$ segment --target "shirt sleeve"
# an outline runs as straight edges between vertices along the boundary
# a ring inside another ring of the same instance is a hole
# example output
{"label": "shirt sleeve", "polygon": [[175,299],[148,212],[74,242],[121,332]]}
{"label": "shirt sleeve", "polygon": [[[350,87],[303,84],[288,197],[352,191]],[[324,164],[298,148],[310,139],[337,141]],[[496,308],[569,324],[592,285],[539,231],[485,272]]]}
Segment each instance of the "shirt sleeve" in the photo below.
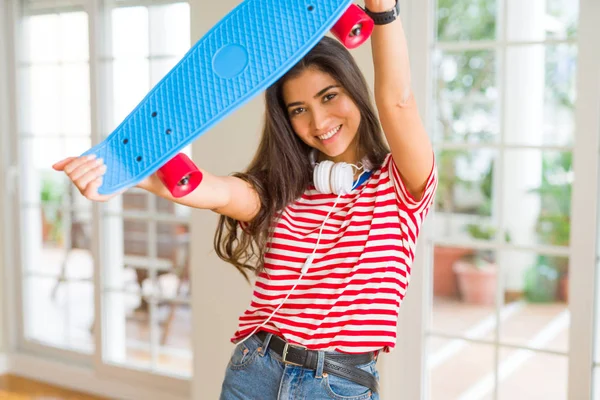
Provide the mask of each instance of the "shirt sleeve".
{"label": "shirt sleeve", "polygon": [[386,166],[389,172],[390,180],[394,189],[400,205],[409,211],[414,213],[418,213],[423,216],[427,214],[433,202],[437,187],[437,167],[434,155],[432,166],[426,182],[425,188],[420,198],[416,199],[409,193],[403,181],[391,154],[390,154],[386,162]]}

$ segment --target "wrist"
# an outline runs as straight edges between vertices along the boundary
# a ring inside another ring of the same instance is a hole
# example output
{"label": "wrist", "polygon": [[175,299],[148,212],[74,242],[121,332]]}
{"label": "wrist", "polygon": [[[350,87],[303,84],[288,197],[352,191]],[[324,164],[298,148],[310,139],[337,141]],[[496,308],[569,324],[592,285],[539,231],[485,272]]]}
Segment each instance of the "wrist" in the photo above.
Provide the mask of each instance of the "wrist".
{"label": "wrist", "polygon": [[155,174],[153,174],[143,180],[136,185],[134,187],[139,188],[153,193],[152,188],[155,182],[153,181],[157,178]]}
{"label": "wrist", "polygon": [[392,10],[396,4],[396,0],[365,0],[365,8],[374,13],[385,12]]}

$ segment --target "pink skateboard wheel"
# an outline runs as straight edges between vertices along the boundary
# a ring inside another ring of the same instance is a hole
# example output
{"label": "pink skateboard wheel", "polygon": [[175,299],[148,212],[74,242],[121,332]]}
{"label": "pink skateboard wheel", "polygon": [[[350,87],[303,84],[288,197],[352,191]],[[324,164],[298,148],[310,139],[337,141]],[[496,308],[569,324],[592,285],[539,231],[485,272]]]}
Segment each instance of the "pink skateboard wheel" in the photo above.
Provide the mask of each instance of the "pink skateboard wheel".
{"label": "pink skateboard wheel", "polygon": [[374,22],[362,9],[355,4],[351,4],[350,6],[334,26],[331,30],[332,34],[337,37],[346,48],[351,49],[358,47],[364,43],[370,36],[374,27]]}
{"label": "pink skateboard wheel", "polygon": [[180,153],[170,160],[157,171],[157,175],[173,196],[176,198],[182,197],[190,193],[199,185],[203,178],[203,176],[194,163],[183,153]]}

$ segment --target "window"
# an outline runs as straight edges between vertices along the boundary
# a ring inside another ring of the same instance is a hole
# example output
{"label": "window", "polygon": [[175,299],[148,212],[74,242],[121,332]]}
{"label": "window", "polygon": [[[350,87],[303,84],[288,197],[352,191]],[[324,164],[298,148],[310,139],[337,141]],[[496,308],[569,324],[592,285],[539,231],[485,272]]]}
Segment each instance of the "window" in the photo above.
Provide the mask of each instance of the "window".
{"label": "window", "polygon": [[94,338],[90,328],[94,317],[94,270],[90,250],[91,216],[89,204],[82,199],[78,192],[65,184],[64,180],[50,169],[51,165],[62,157],[80,153],[91,145],[88,32],[88,17],[83,11],[33,15],[24,18],[24,49],[19,66],[22,81],[19,129],[20,165],[22,177],[20,213],[22,222],[23,278],[24,338],[52,346],[90,354],[94,349]]}
{"label": "window", "polygon": [[566,398],[570,323],[568,307],[569,251],[573,143],[578,14],[578,2],[553,0],[526,2],[507,0],[450,1],[438,0],[436,4],[436,31],[432,57],[434,83],[431,92],[434,120],[432,126],[440,181],[432,227],[434,247],[432,318],[427,334],[428,350],[427,366],[429,398]]}
{"label": "window", "polygon": [[[182,376],[190,376],[192,368],[191,335],[191,312],[189,300],[189,209],[138,190],[133,188],[106,206],[103,224],[105,233],[103,251],[106,256],[102,269],[106,275],[103,290],[103,304],[106,311],[105,318],[104,357],[107,362],[166,372]],[[110,90],[103,105],[108,129],[101,134],[107,136],[183,56],[190,46],[189,6],[186,2],[163,5],[120,7],[110,8],[111,37],[102,59],[102,68],[111,84],[106,85]]]}
{"label": "window", "polygon": [[[23,3],[19,61],[19,160],[21,176],[20,199],[22,261],[23,343],[36,348],[57,348],[78,356],[100,353],[105,364],[184,378],[190,378],[192,365],[189,271],[189,210],[134,189],[99,206],[99,214],[65,177],[51,169],[53,163],[64,157],[79,155],[110,133],[181,58],[190,47],[189,5],[183,1],[156,5],[130,4],[125,5],[104,4],[102,13],[87,13],[87,4],[62,4],[31,1]],[[89,32],[93,20],[100,27],[101,37]],[[104,43],[91,53],[89,40],[93,43]],[[97,301],[101,306],[101,316],[94,313]],[[94,97],[90,88],[96,88],[98,96]],[[94,337],[94,332],[102,332],[101,338]]]}

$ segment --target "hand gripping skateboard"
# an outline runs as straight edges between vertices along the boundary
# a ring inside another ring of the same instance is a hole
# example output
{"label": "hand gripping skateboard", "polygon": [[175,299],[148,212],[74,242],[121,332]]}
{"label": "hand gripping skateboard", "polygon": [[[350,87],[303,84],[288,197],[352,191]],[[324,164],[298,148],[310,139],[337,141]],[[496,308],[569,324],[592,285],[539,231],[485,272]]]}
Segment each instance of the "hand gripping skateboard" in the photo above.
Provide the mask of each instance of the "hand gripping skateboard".
{"label": "hand gripping skateboard", "polygon": [[348,48],[358,47],[367,40],[373,29],[373,21],[351,0],[245,0],[229,13],[199,40],[105,140],[85,152],[103,159],[107,167],[99,193],[108,194],[133,186],[155,172],[174,197],[181,197],[193,191],[202,180],[202,174],[188,157],[178,152],[221,120],[274,83],[299,61],[329,31]]}

